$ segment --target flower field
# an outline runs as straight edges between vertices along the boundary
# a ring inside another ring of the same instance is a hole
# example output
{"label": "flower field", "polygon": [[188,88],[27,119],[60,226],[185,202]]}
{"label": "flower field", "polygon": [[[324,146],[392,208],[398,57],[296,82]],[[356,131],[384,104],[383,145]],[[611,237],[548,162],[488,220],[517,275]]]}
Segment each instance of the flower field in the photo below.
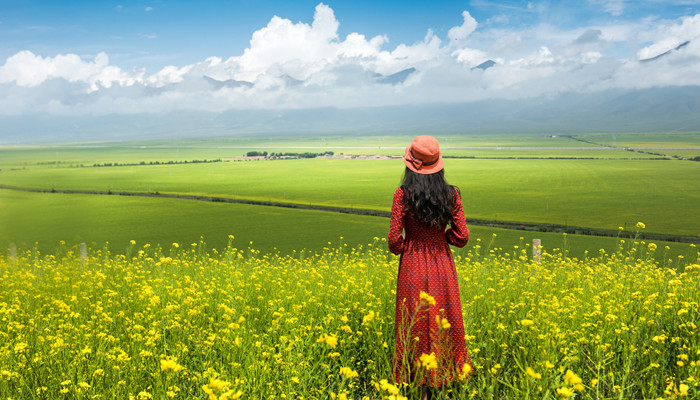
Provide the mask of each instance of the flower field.
{"label": "flower field", "polygon": [[[207,250],[205,243],[175,244],[165,250],[133,241],[125,255],[111,253],[108,248],[90,249],[83,256],[78,246],[66,246],[51,255],[28,249],[0,258],[0,399],[390,399],[417,398],[421,388],[392,381],[395,287],[398,258],[387,253],[385,240],[375,239],[374,243],[355,249],[342,245],[314,253],[298,252],[284,256],[236,248],[234,239],[223,251]],[[570,259],[565,253],[543,254],[540,262],[533,262],[527,243],[502,250],[480,242],[467,256],[455,258],[459,276],[468,346],[476,373],[465,381],[433,392],[433,398],[552,398],[696,398],[700,392],[700,292],[700,266],[695,259],[660,267],[652,253],[665,250],[651,243],[621,240],[615,253],[593,252],[585,259]],[[422,366],[431,366],[430,355],[424,355]]]}

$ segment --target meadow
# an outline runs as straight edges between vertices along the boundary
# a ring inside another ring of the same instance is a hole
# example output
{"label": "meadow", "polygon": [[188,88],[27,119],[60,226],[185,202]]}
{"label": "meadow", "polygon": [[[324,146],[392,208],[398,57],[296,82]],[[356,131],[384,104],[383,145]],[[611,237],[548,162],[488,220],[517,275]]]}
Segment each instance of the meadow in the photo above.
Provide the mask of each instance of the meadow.
{"label": "meadow", "polygon": [[[399,160],[323,159],[244,161],[237,159],[251,149],[288,152],[340,150],[369,153],[373,146],[383,155],[401,155],[408,137],[240,137],[200,140],[65,144],[38,146],[0,147],[0,184],[58,190],[117,191],[188,194],[261,201],[388,211],[394,188],[399,185],[403,167]],[[588,227],[616,232],[619,226],[628,229],[639,220],[646,221],[648,232],[697,238],[700,197],[700,163],[665,159],[644,153],[619,150],[602,150],[591,143],[601,142],[607,135],[578,135],[584,142],[565,137],[484,135],[441,137],[446,155],[457,158],[447,158],[447,179],[461,188],[468,219]],[[386,222],[382,218],[231,204],[216,204],[168,199],[28,193],[0,189],[0,244],[14,243],[51,252],[60,240],[100,244],[108,240],[120,249],[131,239],[162,243],[198,240],[201,236],[214,247],[221,249],[229,232],[254,244],[260,251],[318,250],[330,242],[357,245],[374,236],[385,236]],[[473,237],[486,238],[497,232],[499,246],[509,246],[522,240],[541,238],[546,249],[563,248],[561,234],[508,230],[472,225]],[[614,250],[616,243],[614,238],[570,234],[566,244],[572,255],[581,256],[593,249]],[[696,133],[669,135],[667,146],[693,146],[700,142]],[[688,254],[688,245],[670,244],[672,258]],[[620,134],[608,136],[618,141],[631,140]],[[650,143],[663,137],[659,134],[645,138]],[[213,159],[221,162],[191,163]],[[564,150],[573,144],[582,148]]]}
{"label": "meadow", "polygon": [[[112,254],[108,246],[83,249],[66,243],[49,255],[21,247],[15,257],[0,256],[0,274],[4,283],[0,295],[0,397],[48,399],[202,398],[215,399],[415,399],[421,389],[412,383],[394,383],[391,373],[395,289],[398,258],[388,253],[384,238],[356,248],[343,245],[290,255],[266,254],[241,246],[233,236],[222,251],[209,250],[204,242],[173,243],[163,247],[132,241],[124,254]],[[489,241],[479,241],[472,251],[455,258],[460,285],[467,344],[474,366],[474,375],[433,391],[437,398],[556,399],[697,398],[700,384],[700,345],[698,341],[700,264],[660,268],[652,255],[665,249],[651,242],[621,239],[614,253],[597,252],[579,260],[562,253],[544,253],[539,263],[532,260],[528,243],[496,250]]]}
{"label": "meadow", "polygon": [[[567,225],[611,229],[633,225],[639,220],[646,220],[649,232],[693,236],[700,232],[696,217],[700,209],[700,163],[690,161],[529,159],[448,159],[446,163],[446,178],[461,189],[468,217],[479,219]],[[367,209],[388,211],[394,189],[399,185],[404,166],[399,160],[298,159],[294,160],[249,161],[163,165],[142,165],[119,167],[28,168],[0,172],[0,183],[14,186],[60,190],[71,189],[86,190],[179,193]]]}
{"label": "meadow", "polygon": [[[153,198],[105,196],[47,193],[29,193],[20,191],[0,190],[0,200],[4,222],[0,229],[0,242],[11,243],[20,248],[32,248],[44,253],[52,254],[62,247],[61,242],[74,244],[83,242],[93,248],[101,247],[107,243],[113,253],[125,254],[131,240],[141,243],[168,244],[175,242],[192,243],[203,239],[212,248],[220,250],[226,247],[228,234],[234,234],[240,247],[251,247],[263,253],[278,253],[283,256],[305,251],[317,251],[325,247],[346,245],[353,247],[366,244],[370,237],[385,237],[388,229],[388,219],[382,217],[249,205]],[[470,241],[464,249],[453,249],[456,255],[465,255],[482,241],[493,241],[493,248],[503,248],[540,239],[543,247],[549,251],[566,251],[570,256],[584,258],[587,253],[601,250],[612,251],[618,246],[615,238],[496,228],[470,224]],[[655,241],[661,247],[669,246],[669,250],[655,253],[655,259],[664,265],[675,265],[680,261],[694,261],[697,257],[695,249],[690,244]]]}

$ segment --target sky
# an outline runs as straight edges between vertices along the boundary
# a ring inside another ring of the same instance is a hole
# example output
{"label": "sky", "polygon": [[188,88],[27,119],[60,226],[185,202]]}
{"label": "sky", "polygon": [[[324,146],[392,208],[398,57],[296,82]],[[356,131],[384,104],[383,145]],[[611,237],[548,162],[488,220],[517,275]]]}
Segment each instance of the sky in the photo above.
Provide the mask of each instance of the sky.
{"label": "sky", "polygon": [[454,1],[300,1],[274,0],[169,1],[163,0],[71,1],[1,0],[0,13],[0,116],[29,116],[39,113],[67,116],[160,113],[182,110],[219,112],[250,109],[311,109],[321,107],[351,108],[471,102],[493,99],[524,99],[568,93],[589,93],[613,89],[629,90],[660,87],[700,86],[700,0]]}

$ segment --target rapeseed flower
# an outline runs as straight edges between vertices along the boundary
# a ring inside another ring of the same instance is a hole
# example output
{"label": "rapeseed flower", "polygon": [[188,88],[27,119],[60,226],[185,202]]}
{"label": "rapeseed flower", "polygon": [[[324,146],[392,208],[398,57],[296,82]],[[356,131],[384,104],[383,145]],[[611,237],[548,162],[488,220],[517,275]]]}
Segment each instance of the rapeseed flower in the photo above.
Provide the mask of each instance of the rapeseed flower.
{"label": "rapeseed flower", "polygon": [[562,387],[556,389],[557,394],[562,397],[567,399],[573,396],[574,394],[574,392],[570,389],[566,387]]}
{"label": "rapeseed flower", "polygon": [[168,357],[165,359],[161,359],[160,362],[161,371],[171,371],[176,372],[181,371],[183,367],[179,364],[177,362],[177,358],[173,357]]}
{"label": "rapeseed flower", "polygon": [[542,377],[540,373],[536,373],[533,368],[529,367],[527,367],[525,371],[526,373],[526,374],[535,379],[541,379]]}
{"label": "rapeseed flower", "polygon": [[374,320],[375,316],[375,312],[370,310],[368,314],[364,316],[363,317],[363,324],[369,323],[370,321]]}
{"label": "rapeseed flower", "polygon": [[324,334],[320,336],[317,340],[317,342],[321,343],[325,343],[329,346],[333,348],[337,347],[338,341],[338,340],[336,336],[327,334],[324,333]]}
{"label": "rapeseed flower", "polygon": [[430,354],[425,354],[425,353],[420,356],[420,363],[422,367],[429,371],[437,369],[437,359],[435,354],[434,352]]}
{"label": "rapeseed flower", "polygon": [[459,376],[460,380],[464,380],[470,376],[473,370],[472,366],[468,363],[464,363],[461,369],[461,372]]}
{"label": "rapeseed flower", "polygon": [[427,292],[421,291],[420,292],[419,297],[421,300],[425,300],[429,305],[433,306],[437,303],[436,302],[433,296],[429,295]]}
{"label": "rapeseed flower", "polygon": [[358,373],[350,368],[348,367],[340,367],[340,374],[346,378],[344,379],[351,379],[357,377],[358,377]]}

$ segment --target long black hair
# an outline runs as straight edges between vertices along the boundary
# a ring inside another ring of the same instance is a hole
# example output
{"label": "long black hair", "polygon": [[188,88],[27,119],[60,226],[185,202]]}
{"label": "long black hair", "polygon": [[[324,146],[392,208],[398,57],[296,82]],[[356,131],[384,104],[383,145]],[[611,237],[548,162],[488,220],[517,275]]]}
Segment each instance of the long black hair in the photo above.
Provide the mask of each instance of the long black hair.
{"label": "long black hair", "polygon": [[404,202],[408,212],[409,208],[413,214],[413,218],[424,224],[432,227],[437,226],[441,226],[452,221],[453,212],[456,206],[456,192],[457,188],[447,183],[444,176],[444,169],[432,174],[418,174],[407,167],[404,173],[402,185]]}

